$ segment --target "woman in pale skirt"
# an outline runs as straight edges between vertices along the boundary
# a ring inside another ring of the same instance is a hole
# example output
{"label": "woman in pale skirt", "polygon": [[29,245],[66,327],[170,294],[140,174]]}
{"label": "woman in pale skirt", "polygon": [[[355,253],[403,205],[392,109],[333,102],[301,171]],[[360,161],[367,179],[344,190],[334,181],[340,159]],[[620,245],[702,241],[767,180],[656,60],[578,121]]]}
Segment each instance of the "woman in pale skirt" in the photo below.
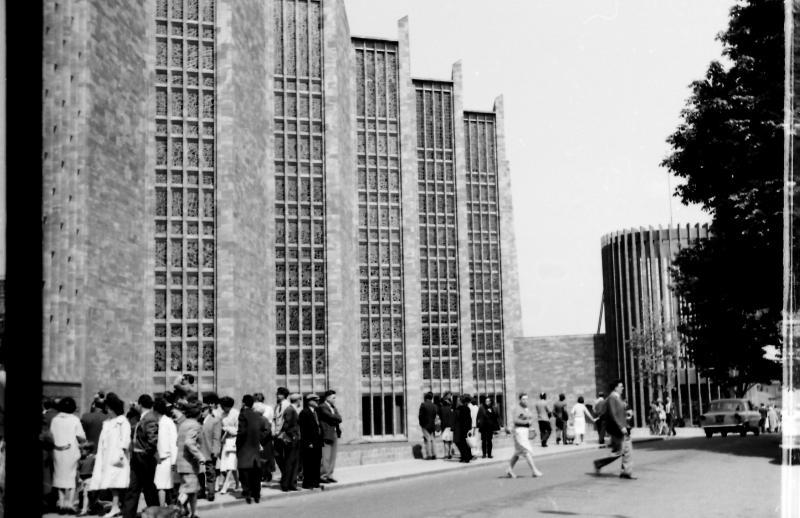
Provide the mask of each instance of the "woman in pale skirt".
{"label": "woman in pale skirt", "polygon": [[519,397],[519,404],[514,410],[513,420],[514,422],[514,452],[510,460],[505,474],[510,478],[516,478],[514,471],[514,467],[517,461],[520,457],[524,457],[531,469],[533,477],[541,477],[543,473],[536,468],[533,458],[533,451],[530,442],[531,425],[534,422],[532,413],[528,407],[528,395],[522,392]]}
{"label": "woman in pale skirt", "polygon": [[583,442],[586,431],[586,419],[594,423],[596,420],[592,415],[584,404],[584,398],[579,395],[577,402],[573,407],[571,413],[573,418],[575,439],[573,444],[579,445]]}
{"label": "woman in pale skirt", "polygon": [[77,405],[72,397],[64,397],[56,404],[56,408],[59,412],[51,422],[50,428],[54,441],[53,462],[54,466],[53,487],[57,488],[59,494],[57,506],[59,511],[75,511],[75,493],[78,463],[80,458],[79,443],[85,442],[85,433],[79,419],[74,413]]}
{"label": "woman in pale skirt", "polygon": [[238,430],[238,426],[239,410],[233,408],[234,402],[232,398],[227,396],[220,399],[220,405],[223,410],[222,429],[223,433],[222,444],[222,450],[220,458],[220,468],[223,478],[223,483],[220,489],[220,493],[226,493],[232,480],[235,482],[235,490],[239,488],[238,467],[238,460],[236,450],[236,437]]}
{"label": "woman in pale skirt", "polygon": [[177,428],[171,416],[171,408],[164,398],[157,398],[154,403],[153,410],[161,415],[158,425],[158,433],[157,446],[158,462],[155,472],[154,482],[159,494],[159,501],[162,506],[167,504],[167,495],[173,488],[173,469],[177,461]]}
{"label": "woman in pale skirt", "polygon": [[119,501],[120,493],[129,487],[130,479],[130,468],[129,453],[131,438],[131,429],[130,424],[124,413],[124,404],[115,393],[109,393],[106,397],[106,404],[111,418],[103,422],[102,429],[100,434],[94,468],[89,489],[90,491],[110,489],[112,493],[112,508],[104,517],[109,518],[120,514]]}

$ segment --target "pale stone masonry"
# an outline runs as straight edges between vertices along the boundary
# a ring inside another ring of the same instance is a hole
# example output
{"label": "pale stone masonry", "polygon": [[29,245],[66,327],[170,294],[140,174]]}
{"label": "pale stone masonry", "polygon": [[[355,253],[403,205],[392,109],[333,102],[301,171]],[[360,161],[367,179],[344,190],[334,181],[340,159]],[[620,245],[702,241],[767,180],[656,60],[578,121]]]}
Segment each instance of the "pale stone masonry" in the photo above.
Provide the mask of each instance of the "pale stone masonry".
{"label": "pale stone masonry", "polygon": [[[199,390],[233,397],[261,390],[271,399],[278,385],[303,393],[336,389],[345,441],[419,441],[417,413],[425,391],[491,395],[506,407],[515,401],[513,336],[521,334],[509,167],[505,159],[502,98],[485,113],[463,110],[461,63],[453,65],[450,80],[412,79],[408,19],[399,20],[397,40],[351,37],[343,0],[148,0],[138,3],[91,0],[45,1],[44,110],[44,380],[46,394],[75,396],[84,409],[97,390],[115,391],[128,401],[145,392],[164,392],[181,371],[196,374]],[[468,125],[476,113],[482,121],[479,170],[469,171]]]}

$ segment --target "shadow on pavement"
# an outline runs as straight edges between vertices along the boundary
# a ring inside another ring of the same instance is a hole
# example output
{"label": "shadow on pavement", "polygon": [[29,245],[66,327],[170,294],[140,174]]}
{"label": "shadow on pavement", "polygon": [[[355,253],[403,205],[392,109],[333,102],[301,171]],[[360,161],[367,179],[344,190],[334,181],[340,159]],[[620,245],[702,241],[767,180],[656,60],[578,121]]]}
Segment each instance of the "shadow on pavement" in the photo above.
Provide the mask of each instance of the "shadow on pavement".
{"label": "shadow on pavement", "polygon": [[773,464],[781,465],[781,450],[779,446],[781,441],[781,435],[774,434],[755,436],[749,434],[744,437],[738,435],[723,437],[715,435],[711,438],[702,437],[684,438],[674,438],[661,441],[644,442],[635,445],[635,449],[641,451],[661,451],[694,449],[727,455],[734,455],[750,457],[760,457],[771,460]]}
{"label": "shadow on pavement", "polygon": [[[553,510],[537,510],[541,514],[546,514],[564,516],[588,516],[584,513],[578,513],[569,511]],[[616,514],[612,515],[605,515],[593,514],[590,516],[601,518],[629,518],[628,516]]]}

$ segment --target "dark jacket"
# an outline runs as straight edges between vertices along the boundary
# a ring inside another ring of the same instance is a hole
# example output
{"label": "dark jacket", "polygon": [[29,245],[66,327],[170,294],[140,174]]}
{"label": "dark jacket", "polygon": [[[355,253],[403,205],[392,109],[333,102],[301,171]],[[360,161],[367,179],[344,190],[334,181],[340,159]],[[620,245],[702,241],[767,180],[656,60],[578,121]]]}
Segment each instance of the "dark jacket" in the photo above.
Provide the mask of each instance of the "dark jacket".
{"label": "dark jacket", "polygon": [[96,453],[103,422],[108,419],[108,415],[101,412],[90,412],[83,415],[80,420],[86,436],[86,440],[92,443],[91,453]]}
{"label": "dark jacket", "polygon": [[627,427],[626,408],[625,404],[616,393],[612,393],[605,401],[603,418],[606,426],[607,433],[612,436],[621,437],[627,433]]}
{"label": "dark jacket", "polygon": [[279,438],[284,441],[295,442],[299,440],[300,436],[300,430],[298,422],[298,413],[296,409],[293,405],[289,405],[283,413],[283,423],[280,431],[279,432]]}
{"label": "dark jacket", "polygon": [[132,452],[141,453],[156,455],[158,434],[158,425],[161,415],[152,410],[148,410],[139,420],[134,426],[133,431]]}
{"label": "dark jacket", "polygon": [[266,418],[260,413],[256,412],[251,408],[243,408],[239,415],[238,422],[238,429],[236,440],[238,467],[244,469],[256,467],[260,461],[259,448],[268,438],[268,427]]}
{"label": "dark jacket", "polygon": [[300,434],[300,443],[302,448],[321,448],[323,441],[322,431],[319,420],[315,411],[309,407],[305,407],[300,413],[298,419]]}
{"label": "dark jacket", "polygon": [[439,414],[441,422],[442,429],[449,428],[452,430],[454,426],[454,419],[455,415],[453,411],[452,406],[448,404],[443,404],[439,410]]}
{"label": "dark jacket", "polygon": [[437,414],[437,407],[431,400],[425,400],[421,405],[419,411],[419,424],[422,428],[431,433],[435,432],[435,418]]}
{"label": "dark jacket", "polygon": [[463,404],[455,409],[455,422],[453,430],[453,439],[455,443],[466,439],[468,433],[472,428],[472,420],[470,410],[466,404]]}
{"label": "dark jacket", "polygon": [[494,407],[488,407],[484,405],[481,405],[478,412],[477,423],[479,429],[482,435],[485,433],[492,433],[500,429],[499,421],[499,417]]}
{"label": "dark jacket", "polygon": [[342,419],[337,409],[333,405],[323,402],[316,409],[317,415],[321,425],[323,440],[329,444],[337,440],[341,435],[340,425]]}

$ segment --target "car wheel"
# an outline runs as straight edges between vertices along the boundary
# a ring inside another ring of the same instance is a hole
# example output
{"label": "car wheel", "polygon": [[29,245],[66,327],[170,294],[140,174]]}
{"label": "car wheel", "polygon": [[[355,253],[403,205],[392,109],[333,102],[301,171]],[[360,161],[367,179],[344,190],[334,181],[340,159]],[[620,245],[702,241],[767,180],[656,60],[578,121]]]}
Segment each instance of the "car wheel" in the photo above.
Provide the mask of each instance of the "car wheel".
{"label": "car wheel", "polygon": [[710,439],[712,436],[713,435],[713,431],[709,430],[705,430],[705,433],[706,437]]}
{"label": "car wheel", "polygon": [[728,432],[723,431],[722,433],[721,431],[721,436],[723,437],[727,437]]}
{"label": "car wheel", "polygon": [[739,433],[741,437],[745,437],[747,434],[748,429],[745,426]]}
{"label": "car wheel", "polygon": [[758,426],[757,425],[754,429],[753,427],[753,432],[755,436],[759,436],[760,434],[760,430]]}

